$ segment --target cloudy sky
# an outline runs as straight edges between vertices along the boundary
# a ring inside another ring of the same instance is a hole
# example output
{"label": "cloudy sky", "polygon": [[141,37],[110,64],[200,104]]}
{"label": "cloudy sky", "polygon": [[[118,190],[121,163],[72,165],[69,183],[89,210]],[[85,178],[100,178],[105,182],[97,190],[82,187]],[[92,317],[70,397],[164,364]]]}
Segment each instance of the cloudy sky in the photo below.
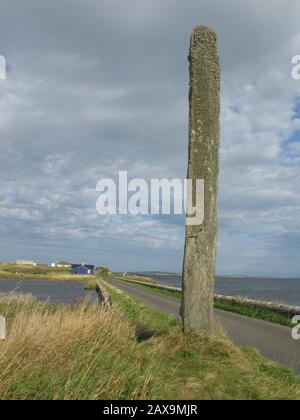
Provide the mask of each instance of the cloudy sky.
{"label": "cloudy sky", "polygon": [[115,270],[160,270],[177,271],[181,270],[184,236],[183,217],[101,217],[96,212],[96,182],[103,177],[116,178],[119,170],[127,170],[130,178],[185,177],[187,161],[188,87],[188,66],[187,59],[190,31],[198,24],[208,25],[217,30],[222,67],[221,166],[220,180],[218,274],[300,276],[300,172],[300,82],[291,78],[291,58],[300,52],[300,2],[296,0],[255,0],[248,2],[236,0],[103,0],[0,0],[0,54],[5,55],[8,63],[8,80],[0,80],[0,261],[27,258],[48,262],[64,259],[106,265]]}

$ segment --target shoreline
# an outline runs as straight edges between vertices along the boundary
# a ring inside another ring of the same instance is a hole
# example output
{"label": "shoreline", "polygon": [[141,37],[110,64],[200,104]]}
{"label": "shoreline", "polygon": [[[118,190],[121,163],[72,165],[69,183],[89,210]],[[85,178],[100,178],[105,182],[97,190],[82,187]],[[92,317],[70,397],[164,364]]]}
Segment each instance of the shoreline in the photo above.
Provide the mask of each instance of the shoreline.
{"label": "shoreline", "polygon": [[[68,273],[57,273],[41,274],[31,273],[29,269],[27,273],[23,272],[17,272],[1,271],[0,269],[0,280],[17,280],[24,281],[28,280],[37,281],[72,282],[76,283],[81,282],[86,282],[88,283],[97,279],[97,274],[89,275],[79,275]],[[119,278],[120,280],[137,281],[135,282],[141,281],[148,284],[152,284],[152,280],[147,277],[129,275],[125,277],[122,276],[114,275],[115,278]]]}
{"label": "shoreline", "polygon": [[[300,280],[300,276],[288,276],[254,275],[226,275],[216,274],[214,279],[223,280],[278,280]],[[137,275],[142,277],[146,276],[155,280],[155,278],[160,277],[164,278],[165,277],[182,277],[182,273],[162,272],[149,272],[129,272]]]}

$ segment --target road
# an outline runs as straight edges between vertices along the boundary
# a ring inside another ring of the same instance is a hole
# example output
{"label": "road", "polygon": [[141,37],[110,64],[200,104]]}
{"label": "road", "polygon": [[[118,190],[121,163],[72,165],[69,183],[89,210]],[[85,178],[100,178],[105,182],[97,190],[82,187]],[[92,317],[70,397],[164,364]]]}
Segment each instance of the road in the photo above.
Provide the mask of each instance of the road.
{"label": "road", "polygon": [[[300,341],[293,340],[291,334],[291,329],[286,327],[251,318],[238,315],[233,313],[216,310],[215,313],[217,318],[231,340],[238,346],[250,346],[259,350],[262,355],[274,361],[288,366],[300,376]],[[111,284],[130,295],[136,298],[168,315],[174,316],[179,318],[179,311],[180,303],[179,299],[166,296],[150,290],[139,288],[119,280],[110,280]]]}

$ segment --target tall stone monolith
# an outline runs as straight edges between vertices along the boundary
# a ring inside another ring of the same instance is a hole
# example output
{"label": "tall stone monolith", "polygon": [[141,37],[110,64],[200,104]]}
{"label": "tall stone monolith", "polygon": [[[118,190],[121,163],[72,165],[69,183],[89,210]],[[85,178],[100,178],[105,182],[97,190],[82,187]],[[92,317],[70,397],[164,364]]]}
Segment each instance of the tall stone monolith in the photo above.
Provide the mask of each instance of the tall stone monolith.
{"label": "tall stone monolith", "polygon": [[[200,225],[189,225],[187,221],[184,263],[183,270],[183,287],[182,312],[184,331],[204,335],[210,335],[213,327],[213,304],[217,233],[217,184],[218,180],[220,131],[219,125],[220,107],[220,67],[217,49],[217,38],[215,32],[209,28],[202,26],[194,28],[191,38],[189,61],[190,65],[190,105],[189,128],[189,148],[188,177],[195,185],[195,180],[204,179],[204,218]],[[196,196],[194,187],[192,195],[194,200]]]}

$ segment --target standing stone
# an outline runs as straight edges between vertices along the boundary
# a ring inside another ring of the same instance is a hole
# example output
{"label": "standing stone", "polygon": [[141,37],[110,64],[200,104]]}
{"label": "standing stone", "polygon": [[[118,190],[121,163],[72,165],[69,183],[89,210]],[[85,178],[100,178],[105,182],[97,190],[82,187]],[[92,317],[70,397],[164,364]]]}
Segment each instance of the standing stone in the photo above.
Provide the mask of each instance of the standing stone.
{"label": "standing stone", "polygon": [[[217,49],[217,38],[214,31],[204,26],[199,26],[194,29],[191,36],[191,40],[189,60],[190,64],[190,102],[188,179],[194,180],[203,179],[205,183],[204,190],[204,219],[202,224],[193,226],[187,224],[183,273],[183,288],[182,311],[184,333],[192,332],[203,335],[210,335],[213,327],[213,305],[215,270],[217,229],[217,190],[219,159],[220,130],[219,126],[220,106],[220,67]],[[195,199],[195,188],[193,188],[193,199]]]}

